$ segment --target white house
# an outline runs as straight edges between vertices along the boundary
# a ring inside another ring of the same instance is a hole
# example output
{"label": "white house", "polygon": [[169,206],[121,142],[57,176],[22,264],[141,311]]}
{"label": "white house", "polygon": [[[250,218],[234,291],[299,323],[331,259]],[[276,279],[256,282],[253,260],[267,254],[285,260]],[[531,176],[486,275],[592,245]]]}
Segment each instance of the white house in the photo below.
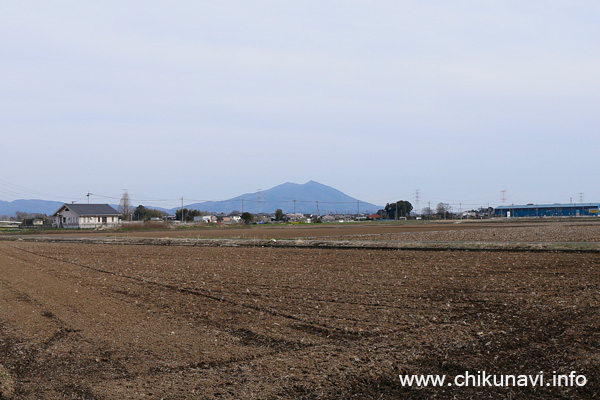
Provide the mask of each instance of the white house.
{"label": "white house", "polygon": [[201,222],[204,223],[215,223],[218,221],[217,220],[216,216],[212,215],[207,215],[205,216],[194,216],[194,222],[197,223]]}
{"label": "white house", "polygon": [[54,226],[64,228],[86,228],[109,227],[118,227],[122,224],[119,218],[120,213],[108,204],[64,204],[52,215],[54,219]]}
{"label": "white house", "polygon": [[4,220],[0,221],[0,228],[14,228],[20,226],[21,222],[20,221],[8,220]]}

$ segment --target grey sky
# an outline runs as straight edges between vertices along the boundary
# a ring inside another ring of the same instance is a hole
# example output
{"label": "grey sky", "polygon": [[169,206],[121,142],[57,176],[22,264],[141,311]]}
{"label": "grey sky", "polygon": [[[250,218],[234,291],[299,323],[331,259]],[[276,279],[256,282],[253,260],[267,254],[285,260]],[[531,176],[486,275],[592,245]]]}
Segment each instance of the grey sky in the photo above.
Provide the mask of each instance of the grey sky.
{"label": "grey sky", "polygon": [[[585,201],[600,201],[597,181],[600,115],[600,3],[596,1],[231,1],[219,2],[197,1],[34,1],[0,2],[0,106],[1,150],[0,200],[23,198],[82,200],[87,192],[117,197],[127,187],[133,200],[187,198],[201,200],[220,200],[287,182],[303,183],[311,179],[335,187],[354,197],[379,204],[402,198],[414,202],[415,189],[421,189],[421,207],[443,201],[462,206],[500,205],[501,190],[506,190],[509,203],[578,201],[581,192]],[[178,202],[142,202],[170,207]]]}

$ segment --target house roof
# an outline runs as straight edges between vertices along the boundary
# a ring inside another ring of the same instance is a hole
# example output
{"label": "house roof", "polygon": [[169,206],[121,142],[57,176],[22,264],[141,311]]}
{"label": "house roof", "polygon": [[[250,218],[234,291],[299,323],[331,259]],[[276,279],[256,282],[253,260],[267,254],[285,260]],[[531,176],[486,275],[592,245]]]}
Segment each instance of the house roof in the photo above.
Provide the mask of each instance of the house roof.
{"label": "house roof", "polygon": [[52,215],[55,216],[59,213],[64,210],[70,210],[76,214],[80,216],[95,216],[106,215],[113,216],[121,214],[108,204],[65,204],[60,208]]}

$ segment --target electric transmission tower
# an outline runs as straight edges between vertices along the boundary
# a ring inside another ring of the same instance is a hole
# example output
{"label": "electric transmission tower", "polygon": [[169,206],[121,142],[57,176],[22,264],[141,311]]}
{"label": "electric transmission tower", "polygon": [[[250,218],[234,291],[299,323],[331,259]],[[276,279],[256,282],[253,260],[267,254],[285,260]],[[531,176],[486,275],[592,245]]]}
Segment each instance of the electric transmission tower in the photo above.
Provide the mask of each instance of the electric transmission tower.
{"label": "electric transmission tower", "polygon": [[415,198],[415,214],[417,214],[417,216],[420,212],[419,204],[420,202],[420,190],[418,189],[416,189]]}

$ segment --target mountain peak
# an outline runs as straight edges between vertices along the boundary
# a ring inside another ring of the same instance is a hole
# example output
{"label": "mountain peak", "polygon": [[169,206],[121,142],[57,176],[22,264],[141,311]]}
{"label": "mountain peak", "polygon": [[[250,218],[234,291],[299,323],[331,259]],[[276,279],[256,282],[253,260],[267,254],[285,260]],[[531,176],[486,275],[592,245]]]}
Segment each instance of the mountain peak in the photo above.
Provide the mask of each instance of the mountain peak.
{"label": "mountain peak", "polygon": [[358,204],[361,212],[375,212],[382,207],[355,199],[336,189],[313,180],[311,180],[303,184],[288,182],[254,193],[247,193],[225,201],[197,203],[189,205],[186,207],[211,212],[229,212],[233,210],[242,210],[254,213],[271,213],[280,208],[286,213],[294,212],[327,214],[332,213],[356,213]]}

